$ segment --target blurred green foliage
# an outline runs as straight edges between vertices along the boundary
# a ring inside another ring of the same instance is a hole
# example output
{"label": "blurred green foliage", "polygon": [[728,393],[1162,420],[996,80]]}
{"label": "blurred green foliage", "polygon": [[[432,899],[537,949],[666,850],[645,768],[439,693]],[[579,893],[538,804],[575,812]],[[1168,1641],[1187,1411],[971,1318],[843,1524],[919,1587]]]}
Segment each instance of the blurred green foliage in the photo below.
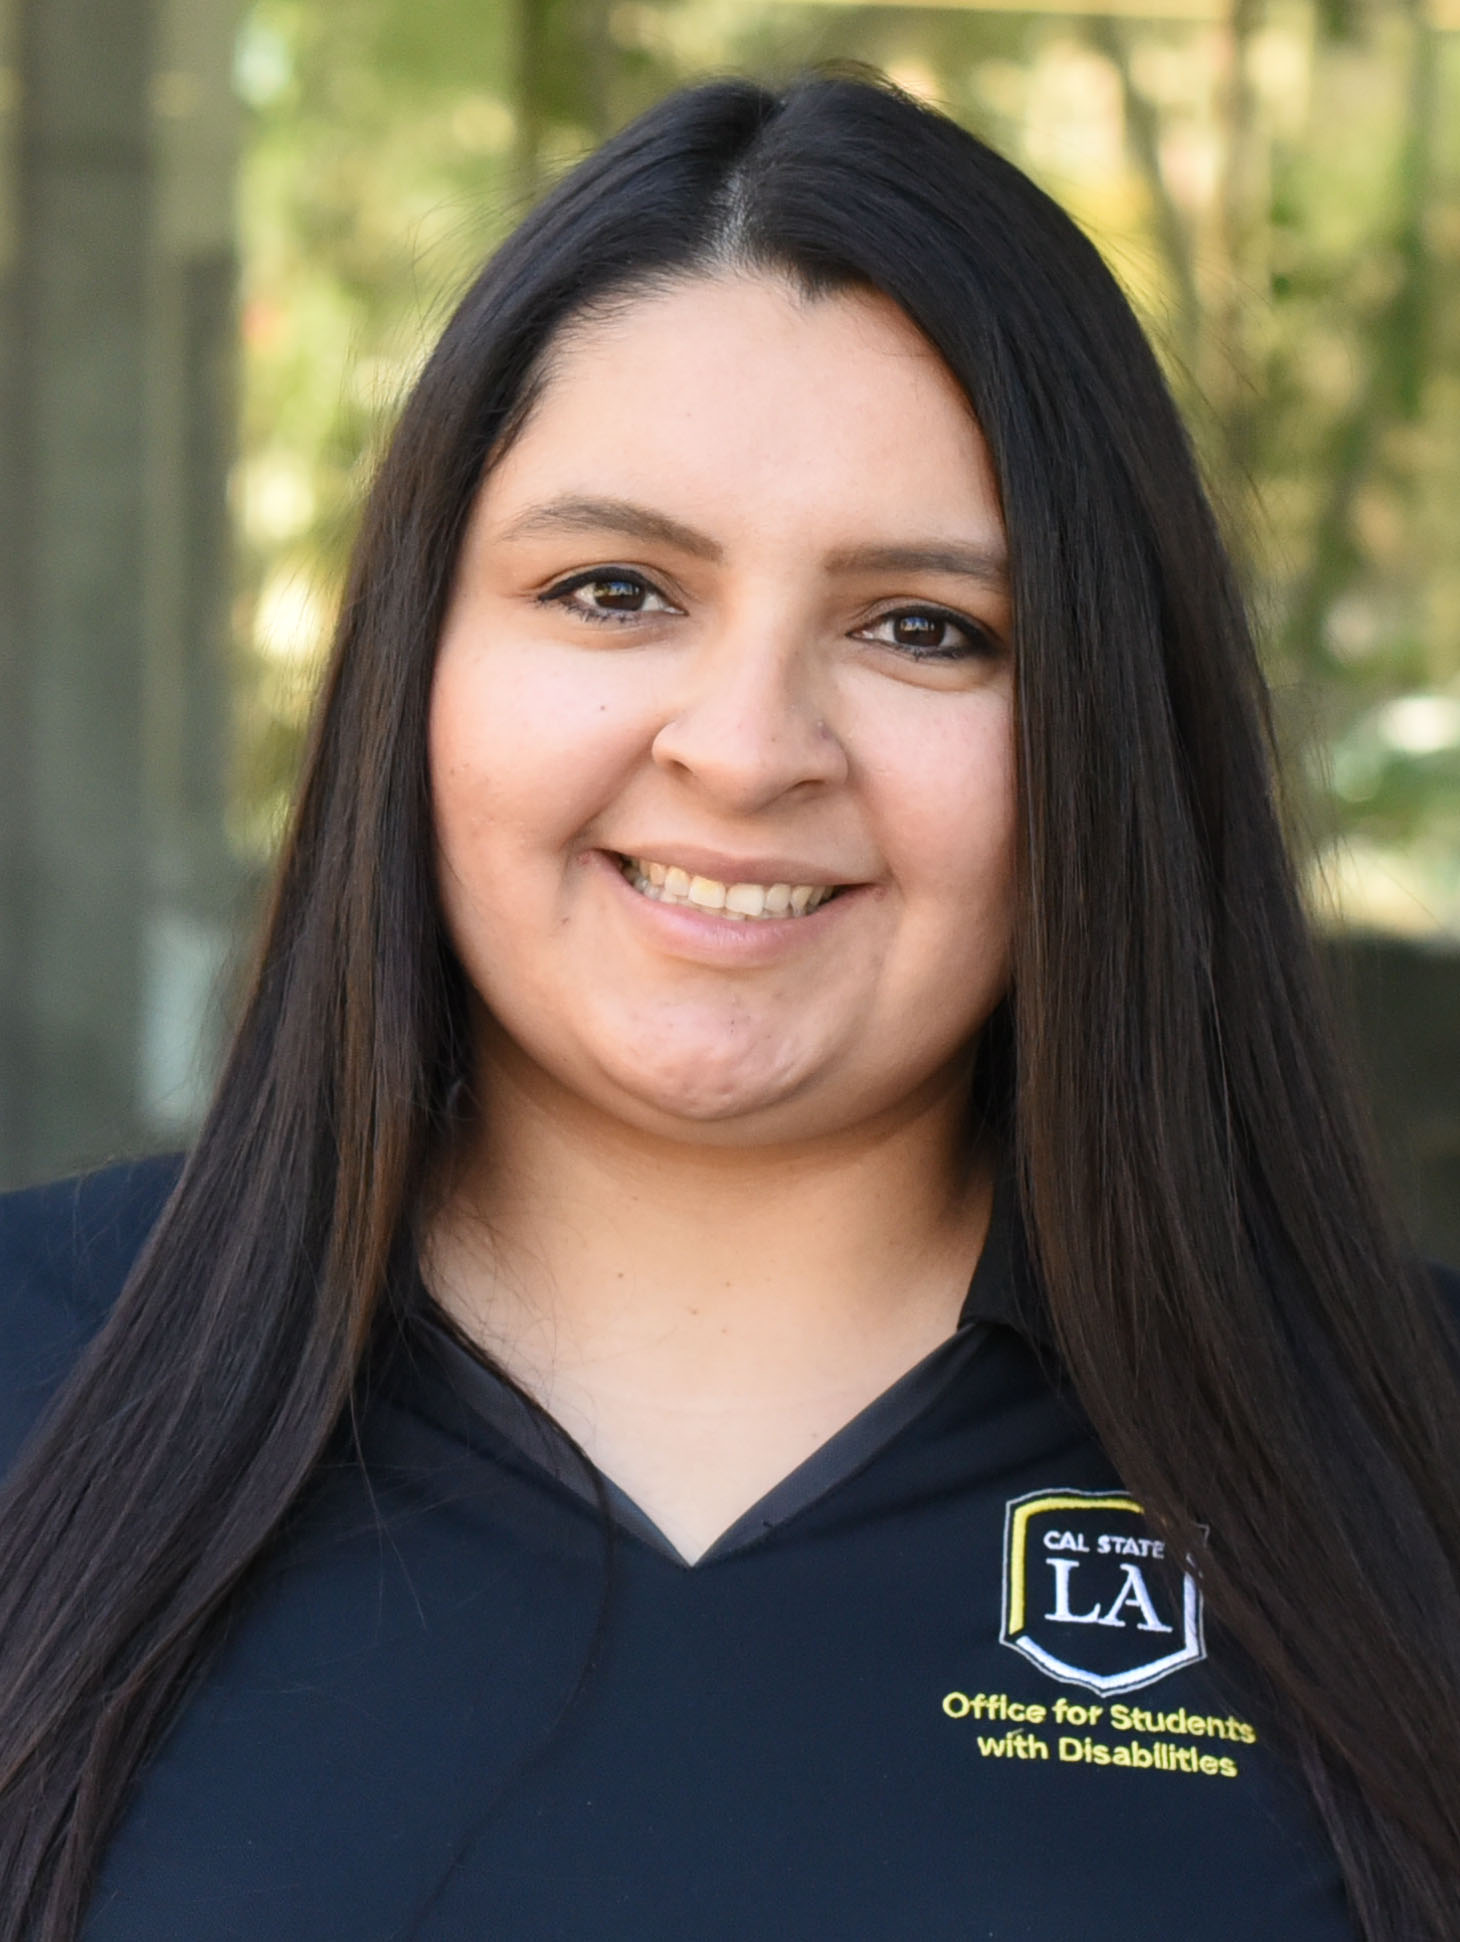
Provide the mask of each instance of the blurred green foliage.
{"label": "blurred green foliage", "polygon": [[864,60],[944,107],[1026,167],[1087,226],[1123,280],[1164,357],[1251,584],[1278,706],[1297,823],[1314,859],[1315,896],[1334,895],[1347,921],[1460,935],[1460,275],[1460,28],[1401,0],[1211,0],[1167,0],[1176,17],[722,0],[255,0],[237,42],[236,86],[252,112],[242,179],[244,424],[234,492],[241,549],[233,837],[249,857],[265,856],[279,829],[355,514],[384,429],[461,284],[547,181],[672,85],[711,72],[780,76],[808,61]]}

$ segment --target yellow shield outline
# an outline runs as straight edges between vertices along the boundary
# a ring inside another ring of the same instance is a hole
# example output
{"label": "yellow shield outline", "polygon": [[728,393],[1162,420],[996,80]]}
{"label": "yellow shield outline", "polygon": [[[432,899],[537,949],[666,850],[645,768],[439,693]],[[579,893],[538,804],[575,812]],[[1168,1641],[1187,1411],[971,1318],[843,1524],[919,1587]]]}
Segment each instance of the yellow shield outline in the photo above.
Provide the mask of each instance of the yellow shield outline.
{"label": "yellow shield outline", "polygon": [[1143,1507],[1126,1493],[1068,1489],[1032,1491],[1006,1503],[1000,1643],[1019,1653],[1052,1679],[1104,1695],[1138,1690],[1206,1657],[1200,1589],[1189,1569],[1183,1576],[1182,1642],[1180,1648],[1122,1672],[1102,1675],[1061,1660],[1025,1632],[1027,1585],[1026,1581],[1028,1522],[1039,1512],[1059,1510],[1081,1511],[1114,1510],[1144,1516]]}

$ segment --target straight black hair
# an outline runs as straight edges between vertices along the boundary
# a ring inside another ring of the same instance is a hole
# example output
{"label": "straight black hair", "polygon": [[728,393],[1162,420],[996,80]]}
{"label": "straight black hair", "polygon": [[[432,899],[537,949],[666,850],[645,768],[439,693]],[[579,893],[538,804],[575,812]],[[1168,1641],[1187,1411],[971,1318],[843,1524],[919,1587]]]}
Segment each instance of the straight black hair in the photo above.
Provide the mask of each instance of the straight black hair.
{"label": "straight black hair", "polygon": [[425,736],[433,657],[465,520],[489,460],[524,418],[556,331],[595,306],[683,276],[749,272],[787,277],[809,294],[870,287],[900,304],[961,383],[993,457],[1011,543],[1020,767],[1020,878],[1013,994],[988,1030],[1033,1258],[1069,1375],[1112,1460],[1177,1556],[1193,1558],[1212,1611],[1261,1686],[1335,1844],[1360,1930],[1374,1942],[1460,1934],[1460,1376],[1444,1317],[1387,1221],[1334,1045],[1277,817],[1263,684],[1234,580],[1159,368],[1115,282],[1078,228],[1023,175],[946,118],[865,77],[820,73],[778,92],[727,80],[668,97],[566,178],[505,244],[466,295],[410,398],[368,504],[256,976],[214,1105],[168,1206],[114,1311],[12,1476],[0,1512],[0,1930],[62,1942],[78,1934],[102,1845],[230,1610],[351,1413],[466,1072],[466,992],[437,911]]}

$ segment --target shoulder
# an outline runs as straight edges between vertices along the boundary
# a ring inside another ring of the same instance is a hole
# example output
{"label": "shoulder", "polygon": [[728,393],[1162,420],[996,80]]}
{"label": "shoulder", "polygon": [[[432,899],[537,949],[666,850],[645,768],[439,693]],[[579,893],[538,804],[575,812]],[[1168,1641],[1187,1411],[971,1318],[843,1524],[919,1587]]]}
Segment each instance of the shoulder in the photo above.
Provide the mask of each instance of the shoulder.
{"label": "shoulder", "polygon": [[36,1419],[114,1303],[181,1170],[180,1157],[169,1156],[108,1167],[73,1179],[0,1196],[0,1471],[6,1469]]}

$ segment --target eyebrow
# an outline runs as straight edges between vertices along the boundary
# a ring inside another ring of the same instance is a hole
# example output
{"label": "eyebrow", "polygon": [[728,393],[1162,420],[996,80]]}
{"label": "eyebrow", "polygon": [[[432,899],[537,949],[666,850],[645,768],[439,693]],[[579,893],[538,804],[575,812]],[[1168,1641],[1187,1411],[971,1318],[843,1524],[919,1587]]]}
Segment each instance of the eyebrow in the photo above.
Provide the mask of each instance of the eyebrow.
{"label": "eyebrow", "polygon": [[[667,544],[691,556],[713,562],[723,559],[723,547],[710,537],[658,511],[618,499],[577,496],[564,496],[527,508],[500,535],[507,540],[566,532],[608,531],[638,539]],[[974,580],[997,592],[1007,587],[1007,558],[1002,548],[941,541],[898,544],[871,544],[838,550],[827,557],[826,569],[833,574],[887,571],[931,571]]]}
{"label": "eyebrow", "polygon": [[564,496],[527,509],[502,532],[503,540],[563,532],[610,531],[626,536],[669,544],[678,550],[709,561],[720,561],[724,551],[718,543],[667,515],[619,499]]}
{"label": "eyebrow", "polygon": [[935,542],[923,544],[870,545],[839,551],[829,556],[825,565],[831,573],[886,571],[931,571],[975,580],[994,590],[1003,592],[1007,586],[1007,557],[1002,548],[981,547],[952,542]]}

